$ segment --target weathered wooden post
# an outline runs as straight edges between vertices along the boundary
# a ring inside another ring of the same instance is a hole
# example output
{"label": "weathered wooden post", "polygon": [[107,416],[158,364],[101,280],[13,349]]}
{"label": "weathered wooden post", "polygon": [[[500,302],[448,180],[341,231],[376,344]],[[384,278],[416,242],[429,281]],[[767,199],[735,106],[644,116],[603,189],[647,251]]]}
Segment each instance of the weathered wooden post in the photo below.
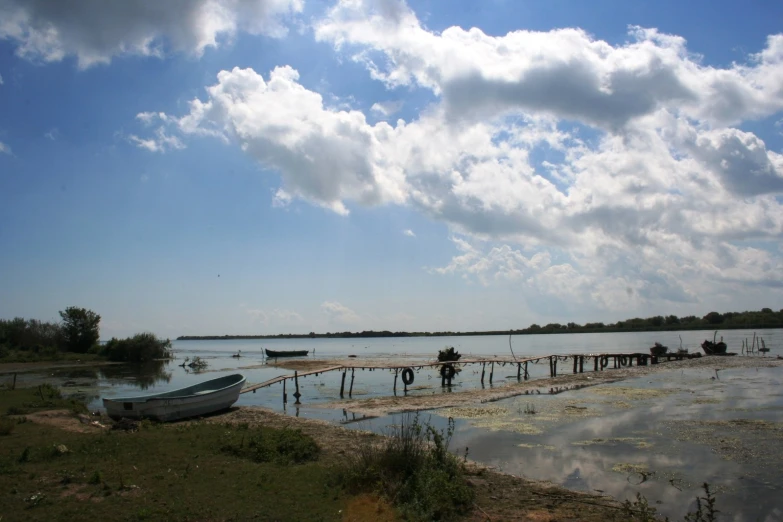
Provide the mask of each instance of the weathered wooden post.
{"label": "weathered wooden post", "polygon": [[287,402],[286,384],[286,380],[284,377],[283,382],[283,401],[284,407]]}
{"label": "weathered wooden post", "polygon": [[491,385],[493,381],[494,369],[494,360],[491,364],[491,370],[489,380],[490,385]]}
{"label": "weathered wooden post", "polygon": [[295,403],[297,405],[301,404],[300,399],[301,395],[299,391],[298,376],[298,371],[295,371],[294,380],[295,378],[295,384],[296,390],[294,394],[293,394],[296,400]]}
{"label": "weathered wooden post", "polygon": [[529,361],[525,361],[524,366],[524,378],[526,381],[529,377],[528,369],[528,365]]}
{"label": "weathered wooden post", "polygon": [[558,358],[556,355],[553,360],[553,377],[556,377],[557,375],[557,368]]}
{"label": "weathered wooden post", "polygon": [[355,368],[352,368],[352,373],[350,385],[349,390],[349,398],[353,397],[352,396],[352,390],[354,381],[355,373]]}
{"label": "weathered wooden post", "polygon": [[520,380],[521,376],[521,363],[517,363],[518,368],[517,377],[518,381]]}
{"label": "weathered wooden post", "polygon": [[[340,393],[340,397],[343,398],[344,396],[344,388],[346,377],[347,370],[345,368],[342,374],[341,384]],[[395,388],[396,386],[396,380],[395,382]]]}
{"label": "weathered wooden post", "polygon": [[579,373],[583,373],[584,371],[584,356],[579,356]]}
{"label": "weathered wooden post", "polygon": [[576,374],[577,372],[578,358],[577,356],[573,356],[573,373]]}
{"label": "weathered wooden post", "polygon": [[394,387],[394,393],[396,396],[397,384],[399,369],[397,368],[395,368]]}
{"label": "weathered wooden post", "polygon": [[486,363],[484,361],[482,364],[481,383],[483,385],[484,385],[485,371],[485,367]]}
{"label": "weathered wooden post", "polygon": [[596,356],[594,358],[594,371],[596,371],[596,373],[599,369],[599,358],[600,357]]}
{"label": "weathered wooden post", "polygon": [[554,373],[553,366],[552,356],[549,357],[550,376],[550,377],[554,377]]}

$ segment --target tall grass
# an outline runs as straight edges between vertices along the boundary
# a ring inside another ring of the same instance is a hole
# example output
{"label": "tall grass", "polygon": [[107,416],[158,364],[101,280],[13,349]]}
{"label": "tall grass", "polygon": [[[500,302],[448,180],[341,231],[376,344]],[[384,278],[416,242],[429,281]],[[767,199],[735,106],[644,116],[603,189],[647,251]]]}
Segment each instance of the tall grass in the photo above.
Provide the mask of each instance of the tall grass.
{"label": "tall grass", "polygon": [[455,423],[450,418],[447,430],[438,430],[428,424],[421,424],[417,413],[402,416],[399,425],[387,431],[386,437],[379,442],[364,442],[341,471],[342,482],[352,493],[372,490],[387,497],[410,520],[451,520],[466,512],[474,498],[474,493],[466,481],[463,463],[448,450]]}

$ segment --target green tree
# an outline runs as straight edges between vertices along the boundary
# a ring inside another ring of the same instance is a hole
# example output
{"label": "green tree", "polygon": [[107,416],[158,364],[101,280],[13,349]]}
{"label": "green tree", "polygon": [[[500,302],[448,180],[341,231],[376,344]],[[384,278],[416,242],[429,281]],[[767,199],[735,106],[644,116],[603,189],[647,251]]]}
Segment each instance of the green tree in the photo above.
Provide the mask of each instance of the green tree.
{"label": "green tree", "polygon": [[66,349],[69,351],[77,353],[85,353],[99,341],[99,330],[100,316],[91,310],[70,306],[64,311],[59,312],[62,319],[62,325]]}

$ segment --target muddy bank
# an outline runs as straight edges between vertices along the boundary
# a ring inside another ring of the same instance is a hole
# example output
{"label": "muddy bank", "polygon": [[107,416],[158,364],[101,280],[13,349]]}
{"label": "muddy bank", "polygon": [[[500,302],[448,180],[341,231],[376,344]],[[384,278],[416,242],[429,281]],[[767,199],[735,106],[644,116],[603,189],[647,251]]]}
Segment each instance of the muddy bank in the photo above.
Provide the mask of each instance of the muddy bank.
{"label": "muddy bank", "polygon": [[[465,514],[464,519],[472,521],[499,520],[515,521],[534,520],[586,521],[590,522],[626,520],[617,501],[607,496],[572,491],[545,481],[531,481],[521,477],[499,472],[485,465],[468,461],[468,481],[477,493],[473,511]],[[269,427],[298,429],[314,438],[324,453],[324,457],[336,463],[343,463],[361,444],[379,441],[383,437],[366,431],[346,429],[325,421],[287,416],[261,407],[248,406],[233,409],[227,413],[204,419],[205,422],[230,423],[244,423]]]}
{"label": "muddy bank", "polygon": [[783,367],[783,360],[761,357],[738,357],[708,357],[636,367],[630,367],[578,374],[571,373],[553,378],[542,378],[477,389],[448,393],[440,393],[431,395],[403,396],[399,387],[397,396],[342,400],[313,406],[320,408],[343,408],[355,413],[367,416],[378,416],[408,411],[435,409],[458,406],[470,403],[484,403],[527,394],[556,394],[560,392],[584,387],[610,383],[651,374],[682,369],[705,369],[718,370],[739,368]]}
{"label": "muddy bank", "polygon": [[126,364],[121,362],[97,361],[60,361],[43,361],[39,362],[4,363],[0,363],[0,375],[16,373],[37,372],[49,370],[55,370],[71,368],[81,368],[105,366],[119,365]]}

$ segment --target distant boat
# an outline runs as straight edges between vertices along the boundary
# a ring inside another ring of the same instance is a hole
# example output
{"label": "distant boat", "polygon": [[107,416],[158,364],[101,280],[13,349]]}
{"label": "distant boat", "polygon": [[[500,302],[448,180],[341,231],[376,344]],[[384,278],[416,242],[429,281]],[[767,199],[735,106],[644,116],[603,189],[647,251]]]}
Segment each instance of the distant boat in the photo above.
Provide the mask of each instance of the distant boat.
{"label": "distant boat", "polygon": [[245,377],[239,373],[209,380],[201,383],[177,390],[142,396],[116,398],[110,399],[104,398],[103,403],[109,417],[116,420],[124,417],[131,418],[148,418],[161,421],[173,421],[190,417],[205,415],[227,409],[236,401],[245,382]]}
{"label": "distant boat", "polygon": [[309,352],[308,350],[300,350],[280,351],[265,349],[266,356],[271,358],[282,357],[296,357],[307,356]]}
{"label": "distant boat", "polygon": [[701,345],[706,355],[721,355],[726,354],[727,347],[726,343],[721,341],[716,343],[705,340]]}

